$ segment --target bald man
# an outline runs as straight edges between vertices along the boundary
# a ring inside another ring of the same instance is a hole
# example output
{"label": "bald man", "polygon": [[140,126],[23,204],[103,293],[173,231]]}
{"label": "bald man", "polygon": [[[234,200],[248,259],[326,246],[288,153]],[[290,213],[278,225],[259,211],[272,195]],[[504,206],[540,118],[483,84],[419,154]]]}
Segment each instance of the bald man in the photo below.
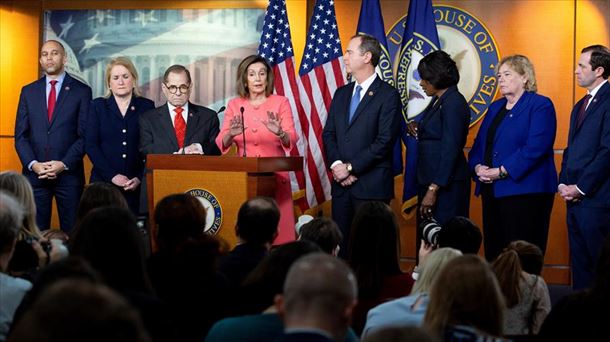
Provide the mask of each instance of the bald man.
{"label": "bald man", "polygon": [[92,96],[91,88],[67,74],[64,70],[68,60],[63,44],[54,40],[49,40],[42,45],[39,62],[45,74],[41,79],[22,87],[15,123],[15,147],[23,167],[23,173],[28,179],[33,187],[37,211],[36,222],[40,229],[49,229],[52,206],[52,198],[56,199],[61,229],[67,233],[72,230],[77,208],[84,184],[83,156],[84,152],[84,130],[88,109]]}
{"label": "bald man", "polygon": [[350,324],[353,310],[357,302],[357,287],[356,278],[345,262],[325,253],[312,253],[301,258],[293,264],[289,271],[284,284],[283,295],[276,295],[275,306],[284,322],[285,332],[277,341],[314,341],[326,342],[343,340]]}

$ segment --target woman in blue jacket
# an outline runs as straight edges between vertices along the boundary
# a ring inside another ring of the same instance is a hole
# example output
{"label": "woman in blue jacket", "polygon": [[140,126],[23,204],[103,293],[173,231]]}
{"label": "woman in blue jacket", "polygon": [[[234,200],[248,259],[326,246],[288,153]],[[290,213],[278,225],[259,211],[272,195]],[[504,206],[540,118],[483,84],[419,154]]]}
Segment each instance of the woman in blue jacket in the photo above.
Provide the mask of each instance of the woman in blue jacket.
{"label": "woman in blue jacket", "polygon": [[106,69],[105,77],[108,90],[106,96],[94,99],[90,108],[85,136],[85,150],[93,165],[90,182],[105,182],[112,183],[120,189],[133,213],[137,215],[139,211],[140,195],[140,185],[144,169],[144,164],[139,152],[139,115],[154,108],[154,102],[141,96],[137,87],[138,76],[136,68],[128,58],[118,57],[111,60]]}
{"label": "woman in blue jacket", "polygon": [[504,97],[492,103],[478,133],[469,155],[469,165],[475,176],[475,195],[482,195],[483,213],[484,245],[487,260],[494,260],[511,241],[524,240],[537,245],[544,252],[546,248],[550,218],[555,192],[557,188],[557,177],[553,156],[553,147],[556,131],[556,116],[554,107],[550,99],[536,93],[537,87],[533,65],[525,56],[516,55],[503,58],[498,65],[497,79],[500,91]]}

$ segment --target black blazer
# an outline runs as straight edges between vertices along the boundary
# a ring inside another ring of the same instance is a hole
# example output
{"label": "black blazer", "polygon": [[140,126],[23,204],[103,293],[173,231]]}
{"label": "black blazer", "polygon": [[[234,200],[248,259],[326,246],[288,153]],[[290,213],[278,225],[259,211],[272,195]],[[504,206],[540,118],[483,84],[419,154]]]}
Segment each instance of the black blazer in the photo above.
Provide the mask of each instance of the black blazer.
{"label": "black blazer", "polygon": [[434,183],[442,187],[449,185],[453,181],[462,181],[470,179],[468,165],[463,151],[468,133],[470,118],[470,113],[467,102],[456,86],[451,86],[434,104],[434,99],[424,112],[418,126],[418,149],[417,178],[418,184],[425,186]]}
{"label": "black blazer", "polygon": [[144,164],[139,152],[139,142],[140,138],[139,119],[141,114],[154,108],[154,102],[146,98],[133,96],[130,103],[125,116],[122,115],[114,97],[113,95],[108,98],[101,97],[93,100],[88,117],[85,139],[85,150],[93,165],[90,182],[101,181],[110,182],[115,175],[122,174],[129,178],[138,177],[142,180]]}
{"label": "black blazer", "polygon": [[323,140],[327,163],[329,167],[335,160],[340,160],[345,163],[351,163],[353,168],[352,173],[359,179],[351,186],[343,187],[336,182],[332,182],[332,196],[340,196],[348,190],[356,198],[386,200],[394,197],[394,177],[392,173],[392,157],[393,147],[400,133],[401,107],[400,96],[395,88],[383,81],[377,76],[365,94],[355,112],[353,120],[349,123],[349,109],[355,82],[353,82],[337,89],[331,102],[329,114],[323,133]]}
{"label": "black blazer", "polygon": [[[178,144],[173,125],[167,104],[149,111],[140,116],[140,152],[144,155],[151,154],[170,154],[179,150]],[[220,151],[215,143],[215,139],[219,133],[219,122],[216,112],[205,107],[196,105],[189,102],[188,106],[189,110],[184,145],[185,146],[195,143],[200,143],[205,155],[220,155]]]}
{"label": "black blazer", "polygon": [[583,121],[580,127],[576,128],[577,115],[582,103],[582,99],[574,106],[571,117],[567,148],[564,150],[562,166],[559,178],[559,182],[567,185],[576,184],[580,190],[586,194],[582,200],[582,206],[610,208],[610,83],[606,82],[599,90],[589,104]]}
{"label": "black blazer", "polygon": [[48,121],[45,77],[27,85],[22,88],[17,111],[15,127],[15,147],[23,166],[23,173],[30,181],[33,186],[45,184],[46,180],[39,180],[36,174],[26,167],[34,160],[41,162],[56,160],[61,161],[69,168],[58,175],[57,183],[67,185],[79,185],[84,183],[84,169],[83,165],[84,147],[84,135],[86,120],[92,95],[91,88],[66,73],[55,107],[51,122]]}

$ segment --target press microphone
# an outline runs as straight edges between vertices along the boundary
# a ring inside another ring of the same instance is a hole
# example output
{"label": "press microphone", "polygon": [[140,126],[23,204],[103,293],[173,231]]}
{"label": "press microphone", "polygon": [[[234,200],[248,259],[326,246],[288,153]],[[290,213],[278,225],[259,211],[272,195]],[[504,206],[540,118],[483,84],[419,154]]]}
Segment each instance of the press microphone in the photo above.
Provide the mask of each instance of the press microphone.
{"label": "press microphone", "polygon": [[246,143],[245,132],[244,113],[245,110],[243,106],[241,107],[240,108],[241,120],[243,129],[242,132],[243,149],[243,153],[242,156],[245,157],[246,157]]}
{"label": "press microphone", "polygon": [[216,112],[217,114],[218,115],[224,111],[225,111],[226,107],[224,106],[223,106]]}

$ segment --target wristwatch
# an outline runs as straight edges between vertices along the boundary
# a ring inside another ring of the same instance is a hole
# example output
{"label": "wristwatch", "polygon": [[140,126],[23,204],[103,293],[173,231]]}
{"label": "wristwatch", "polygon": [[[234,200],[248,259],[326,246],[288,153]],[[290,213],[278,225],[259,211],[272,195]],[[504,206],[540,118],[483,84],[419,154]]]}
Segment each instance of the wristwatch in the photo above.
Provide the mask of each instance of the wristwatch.
{"label": "wristwatch", "polygon": [[353,169],[352,165],[351,163],[347,163],[346,166],[347,171],[351,173]]}
{"label": "wristwatch", "polygon": [[508,174],[502,170],[502,167],[499,167],[499,179],[503,179],[507,178]]}

